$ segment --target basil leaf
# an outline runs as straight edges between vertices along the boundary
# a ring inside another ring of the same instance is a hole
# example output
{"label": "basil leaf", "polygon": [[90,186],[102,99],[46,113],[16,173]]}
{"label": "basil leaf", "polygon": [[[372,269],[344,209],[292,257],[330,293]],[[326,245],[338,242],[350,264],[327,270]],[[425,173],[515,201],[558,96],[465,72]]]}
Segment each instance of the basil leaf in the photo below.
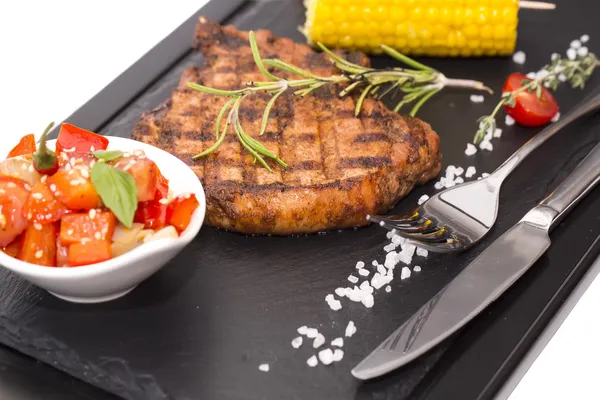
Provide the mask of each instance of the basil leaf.
{"label": "basil leaf", "polygon": [[129,228],[132,226],[134,216],[137,206],[137,189],[135,181],[132,175],[124,171],[107,164],[99,162],[94,164],[90,171],[90,175],[92,183],[105,206],[109,208],[115,215],[119,221]]}
{"label": "basil leaf", "polygon": [[107,162],[112,161],[122,156],[123,156],[123,152],[119,150],[99,150],[91,153],[94,156],[98,159],[99,159],[103,160]]}

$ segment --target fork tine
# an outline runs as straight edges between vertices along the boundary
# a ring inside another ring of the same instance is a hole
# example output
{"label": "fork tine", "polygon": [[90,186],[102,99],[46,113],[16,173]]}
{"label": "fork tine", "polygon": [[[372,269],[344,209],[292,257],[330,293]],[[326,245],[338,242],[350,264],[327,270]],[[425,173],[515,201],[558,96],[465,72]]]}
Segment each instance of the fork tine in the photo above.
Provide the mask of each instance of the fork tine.
{"label": "fork tine", "polygon": [[418,217],[418,214],[414,214],[415,217],[407,218],[399,218],[395,216],[390,217],[382,215],[370,216],[367,218],[371,221],[380,224],[384,223],[393,229],[409,233],[431,233],[437,230],[432,221],[424,218]]}
{"label": "fork tine", "polygon": [[455,240],[450,243],[431,243],[416,241],[412,239],[407,239],[407,242],[416,246],[422,248],[431,252],[444,253],[449,253],[454,252],[458,249],[465,248],[459,240]]}

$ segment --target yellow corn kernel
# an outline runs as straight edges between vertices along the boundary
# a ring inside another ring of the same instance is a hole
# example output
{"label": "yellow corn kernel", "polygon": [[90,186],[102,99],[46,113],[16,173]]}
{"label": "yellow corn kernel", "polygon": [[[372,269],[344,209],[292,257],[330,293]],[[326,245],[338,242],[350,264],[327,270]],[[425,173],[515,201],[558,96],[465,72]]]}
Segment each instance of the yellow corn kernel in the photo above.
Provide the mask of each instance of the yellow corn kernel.
{"label": "yellow corn kernel", "polygon": [[320,42],[331,48],[359,49],[368,53],[376,54],[381,53],[381,44],[385,44],[407,54],[445,57],[510,55],[514,50],[517,36],[518,12],[518,0],[305,0],[307,10],[304,31],[310,44]]}

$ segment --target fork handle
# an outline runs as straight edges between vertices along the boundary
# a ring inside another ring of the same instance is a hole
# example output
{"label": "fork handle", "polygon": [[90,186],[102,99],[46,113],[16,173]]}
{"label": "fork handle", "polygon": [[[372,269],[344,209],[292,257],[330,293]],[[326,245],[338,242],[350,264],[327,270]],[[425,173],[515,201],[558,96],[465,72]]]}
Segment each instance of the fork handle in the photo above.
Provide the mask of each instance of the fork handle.
{"label": "fork handle", "polygon": [[522,160],[526,158],[529,154],[540,146],[556,133],[569,124],[583,116],[600,109],[600,89],[596,89],[569,112],[556,122],[550,125],[533,137],[514,153],[499,167],[491,174],[499,184],[520,164]]}
{"label": "fork handle", "polygon": [[557,214],[552,221],[552,227],[556,226],[574,205],[581,199],[600,182],[600,144],[596,144],[594,148],[560,184],[551,194],[539,203],[540,206],[546,206],[555,210]]}

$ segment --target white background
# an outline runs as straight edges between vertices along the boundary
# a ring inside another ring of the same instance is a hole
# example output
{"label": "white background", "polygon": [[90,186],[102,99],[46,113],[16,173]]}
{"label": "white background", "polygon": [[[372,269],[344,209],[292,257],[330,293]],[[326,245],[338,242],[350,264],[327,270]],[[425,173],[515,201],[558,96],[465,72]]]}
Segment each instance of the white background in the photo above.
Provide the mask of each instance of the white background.
{"label": "white background", "polygon": [[[25,133],[40,134],[50,120],[59,123],[99,91],[204,4],[207,0],[147,1],[6,1],[0,2],[0,74],[1,84],[0,113],[1,119],[0,148],[3,155]],[[598,359],[600,361],[600,280],[596,280],[580,301],[513,393],[509,400],[600,399]]]}

